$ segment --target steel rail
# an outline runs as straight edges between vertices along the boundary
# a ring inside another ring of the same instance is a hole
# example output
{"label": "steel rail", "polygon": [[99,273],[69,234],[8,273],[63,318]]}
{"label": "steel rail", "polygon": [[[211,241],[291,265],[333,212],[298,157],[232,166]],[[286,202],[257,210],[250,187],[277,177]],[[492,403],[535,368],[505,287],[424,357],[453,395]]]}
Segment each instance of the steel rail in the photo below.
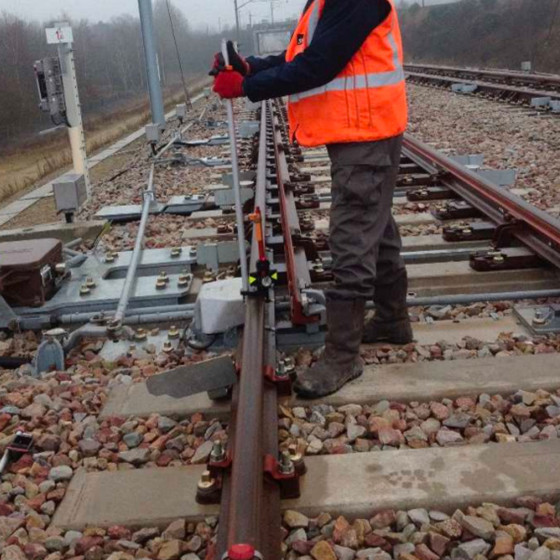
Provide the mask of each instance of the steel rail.
{"label": "steel rail", "polygon": [[450,76],[460,78],[472,76],[472,79],[482,79],[504,83],[524,84],[560,88],[560,76],[555,74],[533,73],[501,69],[479,69],[455,67],[442,65],[420,64],[405,64],[405,71],[409,70],[415,72],[419,72],[428,74]]}
{"label": "steel rail", "polygon": [[469,78],[453,77],[437,74],[422,73],[409,70],[405,72],[407,78],[419,81],[421,83],[427,81],[448,85],[447,84],[463,83],[476,85],[477,89],[474,94],[482,92],[494,95],[500,94],[507,101],[509,96],[512,100],[522,98],[525,102],[530,103],[531,99],[539,97],[549,97],[555,100],[560,100],[560,91],[541,90],[530,88],[523,86],[517,86],[495,82],[487,82]]}
{"label": "steel rail", "polygon": [[403,154],[432,174],[442,174],[441,182],[499,226],[511,226],[511,234],[543,258],[552,263],[555,267],[560,268],[560,221],[547,213],[529,204],[519,197],[485,179],[467,168],[457,163],[410,135],[404,135]]}
{"label": "steel rail", "polygon": [[[274,299],[267,302],[265,294],[255,294],[247,297],[239,381],[234,390],[232,402],[232,419],[228,430],[231,465],[231,471],[223,477],[219,527],[215,556],[216,560],[229,556],[229,552],[235,545],[250,545],[264,558],[272,560],[280,559],[281,554],[281,525],[280,492],[278,485],[265,478],[265,455],[278,456],[277,411],[276,387],[265,382],[265,373],[275,366],[276,353],[274,329],[269,327],[274,324]],[[265,208],[266,200],[267,174],[266,157],[268,114],[264,101],[261,105],[261,116],[255,197],[255,208]],[[258,257],[256,228],[253,228],[250,267],[254,269]],[[262,210],[263,226],[266,225],[266,213]]]}

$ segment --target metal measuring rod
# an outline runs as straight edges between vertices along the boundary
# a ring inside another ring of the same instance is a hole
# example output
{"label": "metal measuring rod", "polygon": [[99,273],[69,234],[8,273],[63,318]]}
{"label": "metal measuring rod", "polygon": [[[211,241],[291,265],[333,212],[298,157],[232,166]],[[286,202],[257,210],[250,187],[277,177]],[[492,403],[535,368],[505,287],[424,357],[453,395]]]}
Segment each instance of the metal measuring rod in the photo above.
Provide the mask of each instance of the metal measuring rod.
{"label": "metal measuring rod", "polygon": [[[227,110],[232,168],[233,187],[235,204],[235,210],[237,227],[242,283],[242,292],[247,293],[249,287],[247,261],[245,247],[244,222],[240,190],[240,185],[238,161],[237,148],[237,140],[235,130],[235,123],[233,109],[233,102],[230,98],[225,100]],[[226,67],[229,67],[229,57],[227,49],[227,41],[223,38],[221,47],[222,53]]]}

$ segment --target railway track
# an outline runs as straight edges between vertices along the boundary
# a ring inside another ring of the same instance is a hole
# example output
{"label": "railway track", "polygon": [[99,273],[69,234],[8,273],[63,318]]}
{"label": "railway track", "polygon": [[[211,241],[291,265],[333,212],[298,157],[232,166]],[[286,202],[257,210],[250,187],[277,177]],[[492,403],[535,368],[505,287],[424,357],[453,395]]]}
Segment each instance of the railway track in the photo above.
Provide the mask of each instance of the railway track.
{"label": "railway track", "polygon": [[406,64],[405,69],[409,81],[422,85],[447,88],[452,88],[461,93],[468,93],[503,102],[534,107],[540,110],[555,113],[559,112],[560,90],[560,79],[557,75],[530,73],[500,70],[473,69],[434,65]]}
{"label": "railway track", "polygon": [[[560,222],[412,137],[406,137],[394,200],[395,214],[405,233],[403,254],[409,271],[411,312],[415,317],[417,342],[404,348],[376,345],[362,348],[367,367],[363,377],[321,402],[301,402],[289,394],[295,369],[308,366],[325,333],[322,288],[330,281],[327,220],[331,192],[326,150],[305,150],[289,144],[285,107],[276,101],[237,111],[245,119],[258,122],[258,133],[241,143],[242,172],[253,171],[254,198],[245,204],[249,272],[253,280],[245,301],[243,334],[237,350],[238,379],[228,400],[211,400],[205,393],[181,398],[151,394],[146,379],[178,362],[168,356],[156,366],[140,339],[108,370],[91,342],[69,357],[72,373],[59,375],[61,382],[91,389],[72,410],[98,420],[95,430],[84,425],[64,438],[83,442],[68,463],[78,468],[68,486],[67,472],[44,475],[63,489],[51,522],[53,533],[80,531],[73,545],[60,545],[67,555],[85,555],[86,560],[116,554],[172,560],[191,555],[237,560],[312,557],[316,560],[349,560],[355,558],[434,560],[447,556],[469,560],[485,557],[524,560],[538,550],[542,560],[555,560],[558,519],[544,500],[560,497],[560,486],[554,473],[560,464],[557,426],[560,422],[558,308],[555,303],[560,296]],[[232,212],[212,205],[177,219],[193,244],[206,240],[219,243],[235,237]],[[196,188],[211,184],[229,169],[227,163],[195,172]],[[226,145],[197,148],[200,156],[226,157]],[[45,428],[33,416],[23,415],[26,430]],[[529,533],[507,540],[512,523]],[[37,458],[52,470],[68,464],[50,464],[51,454]],[[155,344],[158,335],[149,331],[145,344]],[[109,387],[106,381],[119,375],[122,383]],[[22,543],[10,533],[12,547]],[[46,382],[56,385],[56,377],[47,375]]]}

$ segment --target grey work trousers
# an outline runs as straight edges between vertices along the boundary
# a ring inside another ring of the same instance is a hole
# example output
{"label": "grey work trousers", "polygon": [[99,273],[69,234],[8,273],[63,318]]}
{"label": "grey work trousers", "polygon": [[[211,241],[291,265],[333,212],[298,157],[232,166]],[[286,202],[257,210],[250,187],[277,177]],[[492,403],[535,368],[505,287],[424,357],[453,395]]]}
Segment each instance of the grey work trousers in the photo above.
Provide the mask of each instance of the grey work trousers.
{"label": "grey work trousers", "polygon": [[388,284],[401,272],[405,265],[401,256],[401,241],[399,232],[391,211],[393,194],[397,177],[402,144],[402,135],[374,142],[330,144],[326,147],[331,161],[332,191],[332,201],[330,215],[330,234],[329,241],[332,258],[333,286],[326,292],[329,297],[340,299],[372,298],[376,285]]}

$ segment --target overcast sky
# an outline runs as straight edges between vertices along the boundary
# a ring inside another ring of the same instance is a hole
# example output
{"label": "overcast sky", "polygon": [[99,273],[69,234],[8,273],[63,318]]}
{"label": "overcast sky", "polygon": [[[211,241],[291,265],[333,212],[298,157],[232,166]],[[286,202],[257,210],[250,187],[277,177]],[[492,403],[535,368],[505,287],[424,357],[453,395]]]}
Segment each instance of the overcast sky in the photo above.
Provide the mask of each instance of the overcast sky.
{"label": "overcast sky", "polygon": [[[0,10],[15,14],[23,18],[41,21],[57,17],[64,12],[75,19],[86,18],[92,21],[106,21],[121,14],[126,13],[137,15],[138,11],[137,0],[0,0]],[[209,25],[217,29],[220,24],[234,24],[234,13],[233,0],[171,0],[174,5],[181,9],[193,26],[202,27]],[[241,25],[247,25],[250,13],[255,23],[263,19],[270,20],[270,2],[266,0],[254,0],[240,10]],[[306,0],[274,0],[274,19],[282,19],[299,14]],[[240,6],[247,0],[239,0]]]}

